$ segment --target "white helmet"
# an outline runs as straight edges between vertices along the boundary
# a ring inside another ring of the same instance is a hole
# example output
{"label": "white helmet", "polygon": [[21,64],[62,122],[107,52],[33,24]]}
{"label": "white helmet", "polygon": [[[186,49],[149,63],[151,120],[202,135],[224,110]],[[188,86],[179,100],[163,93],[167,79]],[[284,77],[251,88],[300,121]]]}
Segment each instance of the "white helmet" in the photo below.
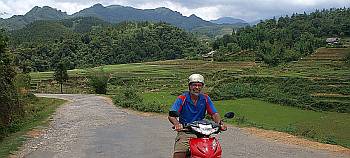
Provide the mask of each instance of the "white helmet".
{"label": "white helmet", "polygon": [[188,81],[189,84],[193,82],[199,82],[203,84],[204,86],[204,77],[202,75],[198,74],[193,74],[189,76]]}

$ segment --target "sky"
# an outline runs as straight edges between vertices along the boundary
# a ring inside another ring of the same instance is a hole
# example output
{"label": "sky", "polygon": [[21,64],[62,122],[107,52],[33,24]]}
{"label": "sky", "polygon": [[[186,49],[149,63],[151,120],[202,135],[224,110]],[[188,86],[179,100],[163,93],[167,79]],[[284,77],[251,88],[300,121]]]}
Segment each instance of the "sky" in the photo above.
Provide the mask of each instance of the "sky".
{"label": "sky", "polygon": [[222,17],[230,17],[242,19],[248,22],[275,17],[290,15],[293,13],[313,12],[317,9],[341,8],[343,7],[350,8],[350,0],[0,0],[0,18],[8,18],[14,15],[23,15],[35,6],[49,6],[68,13],[70,15],[83,9],[90,7],[95,4],[99,3],[104,6],[115,5],[119,5],[128,6],[141,9],[152,9],[160,7],[166,7],[172,10],[180,12],[182,15],[187,16],[194,14],[205,20],[213,20]]}

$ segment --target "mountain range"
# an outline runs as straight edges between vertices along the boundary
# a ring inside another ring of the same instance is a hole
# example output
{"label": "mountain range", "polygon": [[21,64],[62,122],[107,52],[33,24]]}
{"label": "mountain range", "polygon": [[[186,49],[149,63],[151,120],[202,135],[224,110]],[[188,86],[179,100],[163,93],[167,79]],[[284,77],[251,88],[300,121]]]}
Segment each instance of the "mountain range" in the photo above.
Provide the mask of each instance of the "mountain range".
{"label": "mountain range", "polygon": [[164,7],[153,9],[139,9],[131,7],[116,5],[104,6],[100,4],[96,4],[88,8],[82,10],[71,15],[69,15],[65,12],[52,8],[48,6],[40,7],[36,6],[24,15],[15,15],[10,18],[6,19],[0,19],[0,27],[10,30],[14,30],[22,28],[26,25],[39,20],[59,20],[72,18],[85,17],[95,17],[110,23],[119,23],[123,21],[142,21],[161,22],[165,22],[184,29],[190,31],[195,28],[204,27],[213,27],[218,26],[221,24],[229,24],[233,26],[245,26],[249,24],[242,20],[238,19],[229,18],[219,19],[215,21],[206,21],[200,18],[193,14],[191,16],[187,17],[176,11],[174,11]]}

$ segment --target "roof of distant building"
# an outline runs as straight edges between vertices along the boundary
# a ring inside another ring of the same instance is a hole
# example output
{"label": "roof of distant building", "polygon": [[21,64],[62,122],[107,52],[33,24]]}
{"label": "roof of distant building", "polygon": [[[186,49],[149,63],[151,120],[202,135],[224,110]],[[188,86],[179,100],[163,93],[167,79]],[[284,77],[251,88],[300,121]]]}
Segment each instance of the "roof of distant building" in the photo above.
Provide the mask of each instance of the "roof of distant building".
{"label": "roof of distant building", "polygon": [[332,42],[336,42],[340,40],[340,38],[335,38],[337,37],[333,38],[328,38],[327,37],[326,42],[331,43]]}

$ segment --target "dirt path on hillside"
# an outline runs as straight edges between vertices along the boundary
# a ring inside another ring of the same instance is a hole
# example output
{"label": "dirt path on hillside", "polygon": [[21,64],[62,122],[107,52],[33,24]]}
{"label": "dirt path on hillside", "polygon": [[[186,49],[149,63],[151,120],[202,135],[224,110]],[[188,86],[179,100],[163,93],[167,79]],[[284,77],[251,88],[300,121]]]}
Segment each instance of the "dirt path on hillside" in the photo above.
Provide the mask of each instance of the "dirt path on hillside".
{"label": "dirt path on hillside", "polygon": [[[164,158],[171,157],[173,143],[176,133],[170,129],[170,124],[167,120],[165,115],[136,112],[116,107],[111,102],[108,98],[92,95],[52,94],[40,94],[40,96],[59,98],[70,100],[70,102],[62,106],[58,109],[53,117],[49,127],[38,130],[34,130],[28,134],[32,136],[21,148],[18,153],[10,157],[60,158],[66,157],[85,158],[106,157],[135,158],[139,157],[146,158]],[[285,143],[291,140],[276,139],[280,137],[283,138],[286,136],[277,133],[266,131],[262,131],[255,129],[230,127],[228,131],[222,133],[219,137],[223,150],[223,158],[238,157],[264,157],[268,158],[277,157],[297,158],[304,157],[315,157],[319,158],[340,157],[350,157],[349,150],[327,150],[323,148],[316,149],[309,145],[304,146],[297,143]],[[300,138],[290,138],[296,140]]]}

